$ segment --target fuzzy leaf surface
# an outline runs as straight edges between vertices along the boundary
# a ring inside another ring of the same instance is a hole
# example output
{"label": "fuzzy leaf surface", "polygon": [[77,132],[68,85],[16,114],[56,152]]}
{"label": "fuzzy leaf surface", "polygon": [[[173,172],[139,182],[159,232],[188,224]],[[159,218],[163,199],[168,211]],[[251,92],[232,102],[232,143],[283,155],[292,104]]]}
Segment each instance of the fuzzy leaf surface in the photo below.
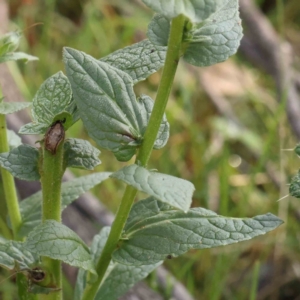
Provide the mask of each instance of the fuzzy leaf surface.
{"label": "fuzzy leaf surface", "polygon": [[[65,208],[80,196],[95,186],[108,178],[112,174],[109,172],[100,172],[84,176],[73,179],[67,182],[63,182],[61,188],[61,192],[62,210]],[[40,224],[42,216],[42,195],[41,191],[36,193],[20,202],[20,210],[22,219],[22,223],[19,234],[22,237],[24,237],[37,226]]]}
{"label": "fuzzy leaf surface", "polygon": [[40,87],[35,96],[33,100],[33,110],[32,112],[34,121],[40,123],[44,124],[51,125],[55,116],[60,113],[67,110],[67,108],[71,105],[72,95],[71,87],[69,82],[66,76],[60,71],[47,79]]}
{"label": "fuzzy leaf surface", "polygon": [[167,18],[160,14],[155,14],[148,26],[147,35],[149,39],[154,45],[163,46],[167,46],[170,29],[170,22]]}
{"label": "fuzzy leaf surface", "polygon": [[146,169],[135,164],[127,166],[112,174],[111,177],[116,178],[134,187],[140,191],[144,192],[150,195],[155,197],[163,202],[165,202],[172,206],[184,211],[187,212],[191,204],[192,200],[192,196],[195,189],[193,184],[191,182],[172,176],[156,172],[150,171]]}
{"label": "fuzzy leaf surface", "polygon": [[156,72],[163,67],[166,55],[167,47],[164,47],[152,44],[149,40],[146,39],[142,41],[114,52],[105,57],[101,58],[100,60],[107,63],[112,66],[123,71],[129,75],[132,79],[134,83],[144,80],[152,74]]}
{"label": "fuzzy leaf surface", "polygon": [[4,153],[0,153],[0,165],[5,169],[9,171],[13,176],[23,180],[32,181],[39,180],[40,176],[38,166],[39,153],[37,149],[31,146],[24,144],[13,149],[9,152]]}
{"label": "fuzzy leaf surface", "polygon": [[235,54],[240,44],[240,41],[242,37],[242,30],[241,21],[239,17],[238,4],[238,0],[225,0],[218,10],[202,23],[196,24],[192,30],[190,39],[188,42],[188,46],[184,54],[184,60],[193,65],[198,66],[208,66],[227,60],[231,55]]}
{"label": "fuzzy leaf surface", "polygon": [[13,270],[16,271],[30,269],[30,266],[38,262],[38,256],[25,249],[24,245],[23,243],[9,240],[6,241],[0,244],[0,266],[5,268],[9,270]]}
{"label": "fuzzy leaf surface", "polygon": [[66,140],[64,144],[64,158],[66,163],[68,167],[80,168],[82,169],[93,170],[95,166],[99,165],[101,162],[99,159],[100,151],[96,148],[91,145],[88,141],[80,139],[71,138]]}
{"label": "fuzzy leaf surface", "polygon": [[298,173],[292,178],[291,183],[289,187],[289,192],[291,196],[298,198],[300,198],[300,171],[298,171]]}
{"label": "fuzzy leaf surface", "polygon": [[21,138],[12,130],[7,129],[7,136],[8,142],[10,149],[16,148],[17,147],[21,145],[22,143]]}
{"label": "fuzzy leaf surface", "polygon": [[[98,291],[96,295],[95,300],[117,300],[121,296],[125,294],[133,285],[143,279],[156,268],[163,262],[160,262],[152,265],[138,266],[139,267],[120,264],[116,262],[111,262],[106,272],[105,278]],[[91,247],[91,254],[95,265],[100,256],[108,237],[110,227],[104,227],[94,238]],[[75,296],[74,300],[80,300],[85,287],[86,279],[86,274],[81,270],[76,284],[75,291]]]}
{"label": "fuzzy leaf surface", "polygon": [[2,55],[4,56],[0,56],[0,63],[4,63],[10,61],[15,61],[20,60],[26,63],[29,61],[33,61],[38,60],[38,58],[34,56],[26,54],[27,53],[19,52],[11,52],[13,53],[9,53]]}
{"label": "fuzzy leaf surface", "polygon": [[34,97],[32,104],[32,110],[33,122],[22,126],[19,131],[20,134],[44,134],[54,121],[59,120],[65,120],[64,127],[66,131],[67,129],[78,120],[78,116],[76,104],[73,100],[71,87],[67,77],[60,71],[47,79],[42,84]]}
{"label": "fuzzy leaf surface", "polygon": [[76,233],[64,225],[53,220],[48,220],[37,226],[34,230],[30,232],[26,241],[25,246],[28,250],[41,256],[45,256],[62,261],[70,265],[84,269],[95,273],[92,261],[90,257],[90,252],[87,246],[79,237]]}
{"label": "fuzzy leaf surface", "polygon": [[186,213],[173,209],[151,197],[136,203],[133,207],[123,234],[123,241],[119,244],[119,248],[113,253],[113,259],[119,263],[138,266],[152,264],[160,261],[171,255],[175,257],[183,254],[192,249],[200,249],[216,247],[235,243],[251,239],[257,236],[262,235],[278,227],[283,221],[270,213],[252,218],[239,219],[220,216],[213,212],[202,208],[192,208]]}
{"label": "fuzzy leaf surface", "polygon": [[156,12],[163,15],[169,19],[173,19],[179,15],[182,14],[189,18],[193,22],[201,22],[206,19],[219,8],[222,4],[224,0],[167,0],[169,1],[161,0],[142,0],[145,4]]}
{"label": "fuzzy leaf surface", "polygon": [[0,37],[0,57],[8,53],[13,52],[18,48],[20,41],[21,36],[21,32],[17,31],[13,31],[15,32],[10,32],[5,34]]}
{"label": "fuzzy leaf surface", "polygon": [[[138,103],[140,108],[140,113],[138,117],[138,121],[140,129],[142,136],[144,136],[151,115],[152,109],[153,111],[154,102],[149,96],[145,95],[141,95],[138,99]],[[154,145],[153,149],[160,149],[165,146],[168,140],[170,127],[165,114],[164,114]]]}
{"label": "fuzzy leaf surface", "polygon": [[31,106],[31,103],[25,102],[0,102],[0,114],[4,114],[4,115],[13,113],[29,107]]}

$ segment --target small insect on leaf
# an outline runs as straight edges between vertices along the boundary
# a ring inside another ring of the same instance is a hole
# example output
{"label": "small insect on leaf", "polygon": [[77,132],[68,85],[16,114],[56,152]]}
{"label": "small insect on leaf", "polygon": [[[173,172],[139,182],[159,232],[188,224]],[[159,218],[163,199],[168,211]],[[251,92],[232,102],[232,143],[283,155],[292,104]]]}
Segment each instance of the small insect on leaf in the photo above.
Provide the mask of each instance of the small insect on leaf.
{"label": "small insect on leaf", "polygon": [[56,154],[56,151],[60,143],[64,140],[65,134],[65,132],[63,124],[64,121],[59,120],[55,122],[51,125],[51,126],[47,131],[45,135],[45,149],[46,149],[52,153],[53,155]]}

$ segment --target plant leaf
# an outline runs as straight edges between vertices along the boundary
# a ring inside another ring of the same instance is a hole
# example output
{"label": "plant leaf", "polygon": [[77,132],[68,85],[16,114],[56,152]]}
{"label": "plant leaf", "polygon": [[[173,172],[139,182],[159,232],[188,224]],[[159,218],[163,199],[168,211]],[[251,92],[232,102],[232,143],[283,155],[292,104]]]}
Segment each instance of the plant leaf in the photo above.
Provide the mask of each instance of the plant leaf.
{"label": "plant leaf", "polygon": [[238,0],[224,0],[222,6],[219,6],[218,10],[202,23],[196,24],[190,33],[191,37],[189,41],[183,57],[185,61],[196,66],[209,66],[224,61],[234,54],[235,54],[240,44],[240,41],[242,37],[242,30],[241,21],[239,17],[238,4]]}
{"label": "plant leaf", "polygon": [[289,192],[291,196],[298,198],[300,198],[300,171],[298,171],[298,173],[292,178],[291,183],[289,187]]}
{"label": "plant leaf", "polygon": [[99,159],[100,151],[96,148],[92,146],[89,142],[81,139],[77,139],[71,138],[73,139],[67,139],[64,144],[64,159],[68,167],[80,168],[89,170],[93,170],[95,166],[99,165],[101,162]]}
{"label": "plant leaf", "polygon": [[140,42],[116,51],[112,53],[105,57],[100,60],[127,73],[132,79],[134,83],[144,80],[152,74],[156,72],[163,67],[165,59],[167,47],[163,47],[152,44],[149,40],[146,39]]}
{"label": "plant leaf", "polygon": [[0,37],[0,57],[10,52],[13,52],[18,48],[20,41],[21,36],[21,32],[19,31],[13,31],[15,32],[10,32]]}
{"label": "plant leaf", "polygon": [[21,145],[22,143],[21,138],[12,130],[7,129],[7,136],[8,142],[10,149],[16,148],[17,147]]}
{"label": "plant leaf", "polygon": [[19,111],[23,109],[31,106],[31,103],[25,102],[0,102],[0,114],[4,114],[4,115],[13,113]]}
{"label": "plant leaf", "polygon": [[116,69],[105,63],[96,60],[90,56],[73,49],[64,48],[64,59],[66,66],[67,74],[72,86],[74,96],[84,124],[90,136],[102,147],[111,150],[120,161],[127,161],[134,155],[140,138],[136,116],[138,115],[139,109],[134,93],[132,79],[127,74],[120,70]]}
{"label": "plant leaf", "polygon": [[[201,249],[221,246],[239,242],[250,239],[256,236],[264,234],[278,227],[283,221],[270,213],[252,218],[247,218],[241,219],[219,216],[213,212],[202,208],[192,208],[186,213],[176,210],[166,210],[166,205],[160,203],[153,197],[137,202],[133,207],[128,221],[130,225],[127,225],[123,235],[124,240],[118,244],[118,248],[113,254],[113,259],[119,263],[138,266],[152,264],[160,261],[171,255],[176,257],[185,253],[191,249]],[[147,213],[150,217],[145,217],[140,211],[151,210]],[[133,213],[135,220],[130,220]],[[136,218],[138,213],[141,218]]]}
{"label": "plant leaf", "polygon": [[35,96],[33,100],[33,109],[32,113],[34,121],[40,123],[44,124],[51,125],[55,116],[67,110],[67,108],[71,105],[72,97],[72,93],[70,84],[66,76],[60,71],[47,79],[40,87]]}
{"label": "plant leaf", "polygon": [[193,22],[201,22],[206,19],[219,8],[222,4],[224,0],[174,0],[164,1],[166,0],[142,0],[145,4],[156,12],[161,14],[169,19],[172,19],[181,14],[182,14],[189,18]]}
{"label": "plant leaf", "polygon": [[26,54],[27,53],[19,52],[11,52],[13,53],[8,53],[2,56],[0,56],[0,63],[4,63],[10,61],[15,61],[20,60],[26,63],[29,61],[39,60],[38,59],[38,58],[34,56]]}
{"label": "plant leaf", "polygon": [[[80,196],[98,184],[105,180],[110,176],[111,172],[100,172],[84,176],[73,179],[67,182],[63,182],[61,188],[61,192],[62,210],[65,208]],[[36,193],[20,202],[20,211],[22,219],[22,224],[19,233],[20,237],[24,237],[37,226],[40,224],[42,215],[42,195],[41,191]]]}
{"label": "plant leaf", "polygon": [[134,187],[140,191],[142,191],[150,195],[155,197],[163,202],[165,202],[172,206],[184,211],[187,212],[191,204],[192,199],[192,195],[195,189],[193,184],[191,182],[175,177],[157,172],[149,171],[146,169],[135,164],[127,166],[116,172],[111,175],[110,177],[116,178]]}
{"label": "plant leaf", "polygon": [[[148,96],[146,95],[142,95],[138,98],[138,102],[140,106],[140,113],[138,116],[138,121],[140,129],[141,135],[144,136],[150,117],[154,105],[154,101]],[[165,114],[164,115],[158,132],[155,143],[153,148],[156,149],[160,149],[165,146],[168,140],[170,127]]]}
{"label": "plant leaf", "polygon": [[163,46],[167,46],[170,29],[170,22],[167,18],[160,14],[155,14],[148,26],[148,28],[147,35],[150,41],[155,45]]}
{"label": "plant leaf", "polygon": [[38,261],[38,256],[26,250],[23,243],[9,240],[6,241],[0,244],[0,266],[10,270],[12,270],[16,271],[30,269],[31,265],[36,264]]}
{"label": "plant leaf", "polygon": [[26,124],[22,126],[19,130],[19,134],[29,134],[27,135],[34,134],[43,134],[46,132],[49,127],[49,125],[41,123],[32,122],[27,124]]}
{"label": "plant leaf", "polygon": [[[111,262],[106,272],[105,278],[98,291],[95,297],[95,300],[117,300],[121,296],[127,292],[134,284],[143,279],[156,268],[163,262],[160,262],[152,265],[142,266],[133,266],[123,265],[116,262]],[[110,227],[104,227],[99,234],[94,237],[93,242],[91,246],[91,254],[95,265],[96,264],[100,256],[108,237]],[[85,287],[86,281],[86,273],[80,270],[75,289],[75,295],[74,300],[80,300]]]}
{"label": "plant leaf", "polygon": [[84,269],[89,271],[95,273],[92,261],[90,257],[90,252],[87,246],[79,237],[76,233],[64,225],[53,220],[48,220],[37,226],[34,230],[30,232],[26,241],[25,246],[28,250],[41,256],[45,256],[62,261],[70,265]]}
{"label": "plant leaf", "polygon": [[38,168],[39,153],[37,149],[29,145],[23,144],[13,149],[9,152],[4,153],[0,153],[0,165],[5,169],[9,171],[13,176],[23,180],[32,181],[39,180],[40,176]]}

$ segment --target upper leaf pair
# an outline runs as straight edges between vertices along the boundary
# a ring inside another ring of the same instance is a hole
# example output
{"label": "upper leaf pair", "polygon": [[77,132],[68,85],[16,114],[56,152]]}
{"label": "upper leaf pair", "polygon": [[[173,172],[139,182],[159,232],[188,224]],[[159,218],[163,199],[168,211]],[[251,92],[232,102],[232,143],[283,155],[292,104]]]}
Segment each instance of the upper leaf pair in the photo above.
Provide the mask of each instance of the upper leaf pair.
{"label": "upper leaf pair", "polygon": [[19,45],[21,34],[19,31],[14,31],[16,32],[11,32],[4,35],[0,37],[0,63],[2,63],[10,61],[22,60],[26,62],[29,61],[33,60],[37,60],[38,58],[27,54],[22,52],[15,52]]}
{"label": "upper leaf pair", "polygon": [[167,45],[170,28],[170,20],[180,14],[184,15],[189,19],[183,39],[183,59],[194,66],[209,66],[224,61],[237,51],[242,35],[241,21],[239,17],[238,6],[238,0],[228,0],[214,1],[210,0],[168,1],[159,0],[153,1],[143,0],[147,5],[159,13],[154,16],[148,27],[148,37],[153,44],[163,46]]}

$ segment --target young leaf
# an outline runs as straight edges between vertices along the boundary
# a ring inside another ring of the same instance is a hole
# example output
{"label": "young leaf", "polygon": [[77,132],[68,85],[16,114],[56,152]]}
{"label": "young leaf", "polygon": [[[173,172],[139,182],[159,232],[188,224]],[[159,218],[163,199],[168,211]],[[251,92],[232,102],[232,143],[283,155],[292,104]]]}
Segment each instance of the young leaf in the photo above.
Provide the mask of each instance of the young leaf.
{"label": "young leaf", "polygon": [[32,114],[34,122],[25,125],[20,129],[19,133],[24,134],[44,134],[51,125],[60,117],[60,120],[67,119],[68,126],[64,125],[65,129],[77,121],[73,115],[76,110],[76,106],[73,100],[71,86],[66,76],[60,71],[46,80],[41,86],[34,97],[32,104]]}
{"label": "young leaf", "polygon": [[219,9],[202,23],[195,24],[194,27],[189,34],[191,35],[190,39],[187,41],[188,45],[183,56],[184,60],[193,65],[198,66],[209,66],[226,60],[237,51],[242,37],[242,30],[241,21],[239,17],[238,4],[238,0],[222,0],[223,4],[217,8]]}
{"label": "young leaf", "polygon": [[93,170],[95,166],[99,165],[101,162],[99,159],[100,151],[96,148],[92,146],[89,142],[81,139],[67,139],[64,144],[64,159],[68,167],[81,168],[89,170]]}
{"label": "young leaf", "polygon": [[0,153],[0,165],[5,169],[9,171],[13,176],[23,180],[32,181],[39,180],[40,176],[38,168],[39,153],[37,149],[28,145],[24,144],[13,149],[9,152],[4,153]]}
{"label": "young leaf", "polygon": [[[150,265],[142,266],[133,266],[123,265],[116,262],[111,262],[107,270],[107,274],[96,295],[95,300],[116,300],[121,296],[135,284],[143,279],[163,262]],[[110,229],[110,227],[104,227],[99,234],[94,237],[93,242],[91,248],[91,254],[95,265],[96,264],[107,240]],[[75,289],[75,295],[74,300],[79,300],[85,287],[86,281],[86,275],[84,271],[80,271],[77,281]]]}
{"label": "young leaf", "polygon": [[19,52],[11,52],[13,53],[8,53],[2,56],[0,56],[0,63],[4,63],[10,61],[15,61],[20,60],[26,63],[29,61],[39,60],[38,59],[38,58],[34,56],[26,54],[27,53]]}
{"label": "young leaf", "polygon": [[[119,263],[138,266],[156,263],[164,259],[170,255],[175,257],[185,253],[191,249],[201,249],[221,246],[239,242],[250,239],[256,236],[264,234],[278,227],[283,221],[270,213],[252,218],[247,218],[241,219],[219,216],[213,212],[202,208],[192,208],[186,213],[177,210],[167,209],[166,205],[162,205],[155,199],[151,197],[136,203],[133,207],[123,235],[124,240],[120,243],[118,248],[113,254],[113,259]],[[146,217],[142,212],[146,211]]]}
{"label": "young leaf", "polygon": [[[111,172],[100,172],[84,176],[73,179],[67,182],[62,182],[61,190],[62,210],[70,204],[80,196],[98,184],[105,180],[110,176]],[[42,199],[42,195],[41,191],[36,193],[20,202],[20,209],[22,220],[22,224],[19,233],[20,236],[23,237],[27,236],[29,232],[39,225],[41,221]]]}
{"label": "young leaf", "polygon": [[193,184],[191,182],[175,177],[157,172],[149,171],[146,169],[135,164],[127,166],[116,172],[111,175],[110,177],[116,178],[136,188],[137,189],[157,198],[163,202],[165,202],[172,206],[184,211],[187,212],[191,204],[192,200],[192,195],[195,189]]}
{"label": "young leaf", "polygon": [[22,143],[21,139],[14,131],[10,130],[7,129],[7,136],[8,142],[10,149],[16,148],[17,147],[21,145]]}
{"label": "young leaf", "polygon": [[13,113],[23,109],[31,106],[31,103],[25,102],[0,102],[0,114],[4,114],[4,115]]}
{"label": "young leaf", "polygon": [[13,31],[15,32],[10,32],[0,37],[0,57],[6,54],[7,53],[13,52],[18,48],[21,36],[21,33],[18,31]]}
{"label": "young leaf", "polygon": [[0,266],[10,270],[12,270],[16,271],[29,269],[31,265],[36,264],[38,261],[38,256],[31,252],[30,252],[24,248],[24,244],[19,242],[13,241],[8,241],[8,240],[0,244]]}
{"label": "young leaf", "polygon": [[146,39],[140,42],[116,51],[112,53],[105,57],[100,60],[127,73],[132,79],[134,83],[144,80],[152,74],[156,72],[163,67],[165,59],[167,47],[158,46],[151,43],[149,40]]}
{"label": "young leaf", "polygon": [[49,78],[43,83],[37,92],[33,100],[33,118],[36,122],[49,125],[53,123],[53,118],[58,114],[66,110],[67,107],[71,104],[72,94],[70,84],[68,80],[64,74],[60,71]]}
{"label": "young leaf", "polygon": [[173,19],[179,15],[182,14],[189,18],[193,22],[201,22],[206,19],[220,7],[224,1],[224,0],[174,0],[164,1],[166,0],[142,0],[145,4],[156,12],[163,15],[169,19]]}
{"label": "young leaf", "polygon": [[46,256],[55,259],[63,261],[68,264],[77,267],[82,268],[91,272],[95,273],[92,261],[90,257],[90,252],[87,246],[79,237],[76,233],[64,225],[53,220],[48,220],[39,225],[32,231],[30,233],[24,245],[26,249],[41,256]]}
{"label": "young leaf", "polygon": [[24,125],[20,128],[18,133],[21,134],[29,134],[27,135],[34,134],[44,134],[47,130],[49,127],[49,125],[47,124],[31,122],[31,123],[26,124]]}
{"label": "young leaf", "polygon": [[[142,95],[138,98],[138,102],[140,107],[140,113],[138,116],[138,121],[141,134],[144,136],[150,117],[154,105],[154,101],[148,96],[146,95]],[[159,131],[157,135],[155,143],[153,148],[156,149],[160,149],[165,146],[168,140],[170,127],[165,114],[164,113],[163,119],[160,126]]]}
{"label": "young leaf", "polygon": [[148,26],[147,35],[149,39],[154,45],[163,46],[167,46],[170,29],[170,22],[167,18],[160,14],[155,14]]}
{"label": "young leaf", "polygon": [[291,183],[289,187],[289,192],[291,196],[298,198],[300,198],[300,171],[298,171],[298,172],[292,179]]}

